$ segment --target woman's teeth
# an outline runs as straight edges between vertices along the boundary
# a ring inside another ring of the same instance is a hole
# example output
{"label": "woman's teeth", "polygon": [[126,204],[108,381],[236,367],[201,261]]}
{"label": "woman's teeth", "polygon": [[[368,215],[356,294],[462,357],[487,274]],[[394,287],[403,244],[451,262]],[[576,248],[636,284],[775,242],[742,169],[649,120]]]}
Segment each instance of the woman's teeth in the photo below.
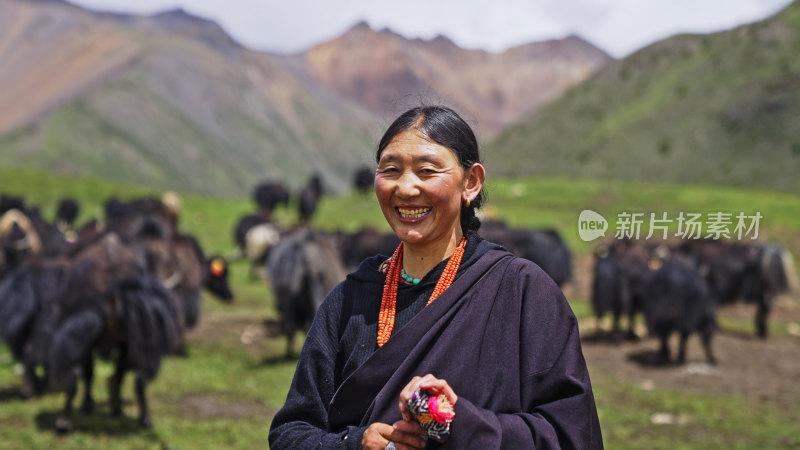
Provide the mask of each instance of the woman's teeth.
{"label": "woman's teeth", "polygon": [[432,208],[423,208],[411,209],[397,208],[402,218],[413,219],[420,218],[429,212]]}

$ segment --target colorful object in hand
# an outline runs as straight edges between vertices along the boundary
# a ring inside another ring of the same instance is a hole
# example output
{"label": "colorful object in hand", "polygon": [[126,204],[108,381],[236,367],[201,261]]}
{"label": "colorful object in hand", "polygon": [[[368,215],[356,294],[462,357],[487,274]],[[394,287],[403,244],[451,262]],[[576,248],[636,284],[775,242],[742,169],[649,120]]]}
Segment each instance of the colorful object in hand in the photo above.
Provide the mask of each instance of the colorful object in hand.
{"label": "colorful object in hand", "polygon": [[430,438],[442,442],[448,438],[450,434],[450,425],[455,415],[453,407],[444,394],[436,396],[432,396],[426,391],[422,389],[418,389],[407,403],[409,410],[415,417],[423,429]]}

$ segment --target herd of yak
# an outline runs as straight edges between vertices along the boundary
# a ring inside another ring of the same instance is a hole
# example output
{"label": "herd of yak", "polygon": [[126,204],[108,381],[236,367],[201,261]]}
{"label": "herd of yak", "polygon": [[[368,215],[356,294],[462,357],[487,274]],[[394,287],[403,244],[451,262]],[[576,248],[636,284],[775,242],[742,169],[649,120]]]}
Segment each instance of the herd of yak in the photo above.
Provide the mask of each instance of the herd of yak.
{"label": "herd of yak", "polygon": [[[66,390],[66,403],[55,424],[56,433],[70,430],[73,402],[80,379],[86,384],[81,411],[89,413],[93,407],[91,388],[95,355],[112,360],[116,368],[108,383],[112,414],[122,414],[120,388],[126,371],[134,372],[140,425],[151,426],[144,389],[157,373],[163,356],[184,352],[184,333],[199,322],[201,290],[205,289],[223,301],[232,300],[226,259],[218,256],[206,257],[196,238],[179,230],[179,199],[166,194],[163,199],[143,198],[127,201],[107,200],[104,217],[73,229],[79,206],[73,200],[62,200],[52,223],[20,198],[3,196],[0,201],[0,335],[23,368],[22,396],[31,397],[53,386]],[[692,332],[700,334],[710,363],[716,362],[710,345],[716,325],[715,306],[743,299],[757,304],[756,331],[761,338],[767,335],[767,318],[775,296],[788,287],[789,259],[776,245],[712,240],[693,240],[674,243],[616,240],[596,250],[591,301],[597,318],[613,313],[613,337],[635,338],[634,315],[643,312],[650,334],[661,339],[660,360],[669,361],[668,337],[676,331],[681,336],[678,362],[684,362],[686,339]],[[234,228],[235,253],[227,259],[248,259],[251,276],[265,274],[273,291],[281,330],[287,336],[287,356],[293,356],[293,338],[299,329],[307,331],[324,296],[364,259],[377,254],[390,255],[399,243],[396,235],[365,228],[352,233],[315,231],[309,223],[323,194],[321,179],[315,176],[296,194],[299,225],[285,230],[271,219],[275,208],[289,205],[289,191],[279,182],[263,182],[252,191],[257,210],[239,219]],[[539,265],[560,287],[572,279],[572,259],[567,246],[557,231],[517,229],[495,220],[484,220],[478,234]],[[354,177],[356,189],[369,190],[372,173]],[[618,329],[621,316],[627,316],[630,327],[625,335]]]}
{"label": "herd of yak", "polygon": [[140,425],[151,426],[145,393],[146,386],[158,372],[162,357],[183,351],[184,332],[198,323],[201,289],[207,289],[222,300],[231,300],[233,296],[227,282],[227,263],[220,257],[206,257],[195,238],[179,231],[175,197],[165,196],[165,200],[145,198],[124,202],[112,198],[105,204],[105,219],[92,221],[76,231],[70,228],[78,213],[78,204],[71,200],[61,200],[54,222],[46,221],[36,208],[28,205],[20,198],[4,196],[0,200],[0,333],[14,356],[24,367],[22,393],[25,397],[41,394],[51,384],[64,388],[68,397],[55,425],[56,432],[65,432],[71,428],[72,405],[80,379],[86,384],[81,410],[87,413],[93,410],[92,388],[95,355],[112,360],[116,369],[108,384],[111,410],[114,415],[122,415],[121,388],[124,376],[129,370],[134,373]]}
{"label": "herd of yak", "polygon": [[[380,232],[370,228],[363,228],[354,232],[325,232],[313,229],[307,225],[322,192],[318,178],[311,177],[306,187],[301,190],[297,201],[301,226],[283,231],[272,219],[274,208],[288,203],[288,192],[280,183],[266,182],[258,185],[253,192],[253,199],[258,207],[256,212],[240,218],[236,225],[234,236],[237,246],[237,257],[244,257],[251,262],[251,275],[255,276],[261,268],[265,268],[274,292],[282,330],[287,337],[287,356],[292,356],[294,336],[298,330],[307,330],[320,304],[327,293],[364,259],[378,254],[391,255],[399,244],[399,239],[392,233]],[[560,235],[555,230],[524,230],[511,228],[499,221],[485,221],[481,229],[481,235],[488,240],[499,243],[518,255],[536,262],[561,286],[572,278],[571,254]],[[370,171],[368,178],[366,172],[355,172],[354,184],[358,190],[367,190],[375,172]]]}
{"label": "herd of yak", "polygon": [[[612,337],[637,339],[634,329],[634,317],[637,312],[643,313],[649,334],[661,340],[657,363],[670,363],[671,357],[668,341],[671,334],[678,333],[680,337],[677,363],[685,363],[687,338],[694,332],[700,336],[708,363],[716,363],[711,344],[716,327],[716,306],[742,301],[756,305],[755,325],[757,336],[767,338],[767,319],[777,295],[789,289],[789,277],[793,270],[791,256],[777,245],[769,244],[707,239],[696,239],[670,242],[617,240],[596,250],[592,294],[592,303],[597,319],[609,312],[613,315]],[[626,333],[620,332],[620,316],[627,316],[629,327]]]}

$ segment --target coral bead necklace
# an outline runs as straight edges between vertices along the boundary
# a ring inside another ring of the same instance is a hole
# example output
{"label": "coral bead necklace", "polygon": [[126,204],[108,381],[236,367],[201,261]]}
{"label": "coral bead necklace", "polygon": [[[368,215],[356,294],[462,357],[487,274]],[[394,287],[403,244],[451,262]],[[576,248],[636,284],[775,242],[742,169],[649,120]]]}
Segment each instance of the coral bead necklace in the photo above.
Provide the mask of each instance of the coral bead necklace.
{"label": "coral bead necklace", "polygon": [[[403,255],[403,243],[401,242],[391,258],[387,272],[379,315],[377,341],[378,346],[382,347],[389,339],[392,333],[395,321],[398,284],[401,275]],[[427,301],[426,307],[452,284],[461,262],[467,237],[463,236],[458,246],[453,253],[438,281],[431,296]]]}

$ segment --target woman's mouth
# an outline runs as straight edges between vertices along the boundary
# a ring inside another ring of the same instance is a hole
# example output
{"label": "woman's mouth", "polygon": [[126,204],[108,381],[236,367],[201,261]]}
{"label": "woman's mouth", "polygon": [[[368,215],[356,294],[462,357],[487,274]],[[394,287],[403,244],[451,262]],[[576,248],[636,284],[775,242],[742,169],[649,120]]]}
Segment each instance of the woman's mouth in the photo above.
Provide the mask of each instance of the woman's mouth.
{"label": "woman's mouth", "polygon": [[411,220],[415,220],[420,219],[429,213],[433,208],[400,208],[396,208],[396,209],[402,219]]}

